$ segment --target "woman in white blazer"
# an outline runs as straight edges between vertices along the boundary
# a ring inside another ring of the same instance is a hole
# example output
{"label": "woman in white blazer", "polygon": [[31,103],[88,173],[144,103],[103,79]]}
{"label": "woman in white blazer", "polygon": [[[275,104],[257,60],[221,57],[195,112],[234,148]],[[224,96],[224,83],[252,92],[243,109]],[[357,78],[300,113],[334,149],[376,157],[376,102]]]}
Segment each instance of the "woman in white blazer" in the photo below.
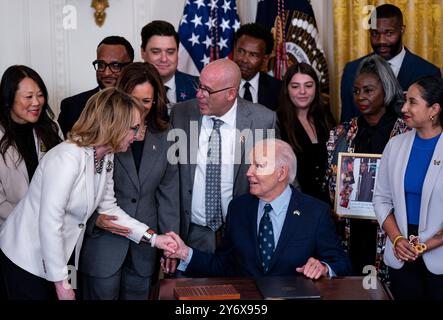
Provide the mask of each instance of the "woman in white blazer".
{"label": "woman in white blazer", "polygon": [[[424,77],[409,87],[402,111],[405,123],[414,130],[392,138],[384,150],[377,179],[373,201],[377,218],[379,223],[388,236],[384,257],[385,262],[389,267],[392,293],[396,299],[443,299],[443,169],[443,139],[442,134],[443,112],[443,79],[439,77]],[[418,236],[419,240],[411,241],[410,236]]]}
{"label": "woman in white blazer", "polygon": [[[133,98],[111,87],[102,91],[91,97],[79,119],[74,126],[67,140],[50,150],[38,165],[26,195],[17,205],[0,229],[0,261],[3,270],[8,296],[12,299],[75,299],[75,294],[68,282],[68,262],[73,254],[76,270],[87,220],[96,209],[100,213],[112,214],[119,219],[114,223],[128,228],[124,235],[138,243],[142,238],[158,248],[171,251],[175,244],[170,237],[162,235],[158,236],[148,226],[133,219],[117,206],[113,189],[113,153],[126,151],[133,141],[140,124],[141,105]],[[122,234],[117,227],[115,232]]]}
{"label": "woman in white blazer", "polygon": [[[28,188],[31,179],[40,160],[47,151],[62,141],[59,135],[59,130],[57,125],[52,119],[54,115],[48,104],[48,95],[46,87],[42,79],[37,72],[27,66],[19,65],[12,65],[5,71],[0,82],[0,206],[0,225],[4,222],[16,205],[24,196]],[[0,298],[6,296],[1,269],[0,266]]]}

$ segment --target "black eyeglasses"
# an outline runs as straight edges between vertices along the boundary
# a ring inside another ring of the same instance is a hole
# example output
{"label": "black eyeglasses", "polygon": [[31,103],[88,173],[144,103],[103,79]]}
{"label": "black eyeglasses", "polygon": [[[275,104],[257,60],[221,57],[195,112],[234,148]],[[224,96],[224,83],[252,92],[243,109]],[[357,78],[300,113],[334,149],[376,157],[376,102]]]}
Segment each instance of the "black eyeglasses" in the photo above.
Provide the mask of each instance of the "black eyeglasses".
{"label": "black eyeglasses", "polygon": [[123,67],[124,67],[132,62],[121,63],[117,62],[113,62],[108,64],[101,60],[96,60],[92,62],[93,65],[95,70],[100,72],[104,72],[108,66],[112,73],[117,73],[121,71]]}
{"label": "black eyeglasses", "polygon": [[209,96],[210,95],[223,91],[233,88],[232,86],[217,90],[212,90],[208,88],[203,86],[200,84],[199,83],[196,89],[196,90],[200,90],[204,93]]}

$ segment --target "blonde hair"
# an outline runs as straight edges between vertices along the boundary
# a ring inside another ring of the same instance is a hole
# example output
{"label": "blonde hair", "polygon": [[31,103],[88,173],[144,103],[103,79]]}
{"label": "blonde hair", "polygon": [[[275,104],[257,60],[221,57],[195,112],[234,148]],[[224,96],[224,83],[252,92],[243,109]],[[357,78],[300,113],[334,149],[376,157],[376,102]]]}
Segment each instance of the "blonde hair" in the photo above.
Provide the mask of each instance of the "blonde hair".
{"label": "blonde hair", "polygon": [[143,107],[140,102],[123,92],[115,88],[107,88],[93,95],[87,102],[84,110],[68,135],[68,140],[81,147],[89,147],[93,146],[106,145],[110,146],[113,153],[125,137],[129,128],[132,126],[136,112],[143,113]]}

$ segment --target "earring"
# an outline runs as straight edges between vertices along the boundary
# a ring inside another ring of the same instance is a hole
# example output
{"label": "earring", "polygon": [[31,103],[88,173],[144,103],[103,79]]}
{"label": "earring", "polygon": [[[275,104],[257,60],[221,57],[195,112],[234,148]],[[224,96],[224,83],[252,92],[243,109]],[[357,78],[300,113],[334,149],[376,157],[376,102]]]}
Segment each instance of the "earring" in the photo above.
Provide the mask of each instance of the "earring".
{"label": "earring", "polygon": [[435,118],[435,115],[432,115],[428,118],[433,122]]}

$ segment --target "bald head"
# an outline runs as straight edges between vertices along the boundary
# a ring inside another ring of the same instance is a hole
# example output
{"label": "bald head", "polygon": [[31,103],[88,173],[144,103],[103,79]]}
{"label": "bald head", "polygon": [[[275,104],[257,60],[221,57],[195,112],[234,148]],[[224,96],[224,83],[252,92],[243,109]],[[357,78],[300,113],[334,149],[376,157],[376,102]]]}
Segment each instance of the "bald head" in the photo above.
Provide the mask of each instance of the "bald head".
{"label": "bald head", "polygon": [[232,61],[228,59],[220,59],[212,62],[207,65],[203,68],[202,73],[206,73],[210,74],[215,77],[222,83],[223,83],[227,86],[233,87],[237,89],[239,88],[241,79],[241,73],[240,69],[237,64]]}

